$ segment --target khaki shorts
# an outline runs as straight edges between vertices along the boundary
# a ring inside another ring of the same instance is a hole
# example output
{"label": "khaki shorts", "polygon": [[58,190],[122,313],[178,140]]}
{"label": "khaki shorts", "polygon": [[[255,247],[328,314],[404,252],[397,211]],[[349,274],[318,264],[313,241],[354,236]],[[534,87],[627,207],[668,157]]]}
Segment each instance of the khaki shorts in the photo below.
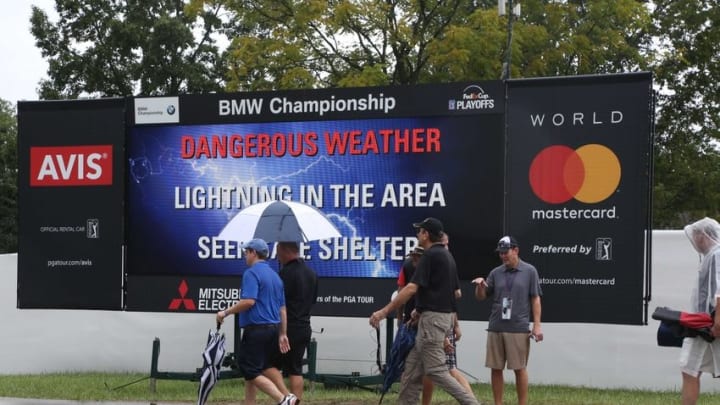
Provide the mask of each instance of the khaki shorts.
{"label": "khaki shorts", "polygon": [[526,369],[528,360],[530,347],[530,333],[521,333],[489,332],[487,337],[486,354],[486,367],[493,369],[504,369],[507,363],[507,369],[514,370]]}
{"label": "khaki shorts", "polygon": [[720,362],[716,353],[720,353],[720,345],[717,338],[714,342],[709,343],[698,337],[694,338],[684,338],[680,358],[681,371],[685,374],[695,377],[699,377],[702,372],[710,373],[714,376],[720,376]]}

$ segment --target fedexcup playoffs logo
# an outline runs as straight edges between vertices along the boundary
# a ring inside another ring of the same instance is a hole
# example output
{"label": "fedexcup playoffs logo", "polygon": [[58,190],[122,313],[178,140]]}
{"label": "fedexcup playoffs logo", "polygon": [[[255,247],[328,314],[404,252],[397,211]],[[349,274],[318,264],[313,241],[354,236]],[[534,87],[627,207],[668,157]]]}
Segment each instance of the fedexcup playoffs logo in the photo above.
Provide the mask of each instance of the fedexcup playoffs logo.
{"label": "fedexcup playoffs logo", "polygon": [[462,90],[462,94],[460,99],[452,99],[448,100],[448,110],[452,111],[471,110],[487,110],[495,108],[494,100],[490,95],[485,92],[481,86],[477,85],[469,85]]}
{"label": "fedexcup playoffs logo", "polygon": [[621,177],[621,166],[618,158],[613,151],[604,145],[596,144],[588,144],[575,149],[562,145],[555,145],[544,148],[534,157],[529,170],[529,181],[534,194],[541,200],[550,204],[561,204],[573,199],[586,204],[593,204],[601,202],[608,198],[617,190]]}

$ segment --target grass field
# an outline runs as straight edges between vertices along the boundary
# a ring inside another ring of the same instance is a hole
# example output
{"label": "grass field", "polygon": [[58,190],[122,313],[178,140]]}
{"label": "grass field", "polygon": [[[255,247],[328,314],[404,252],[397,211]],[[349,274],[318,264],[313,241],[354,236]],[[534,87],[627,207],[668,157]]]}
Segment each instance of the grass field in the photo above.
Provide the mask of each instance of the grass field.
{"label": "grass field", "polygon": [[[150,380],[143,374],[66,373],[62,374],[23,375],[0,375],[0,397],[59,399],[90,401],[132,401],[196,403],[198,383],[190,381],[160,380],[155,382],[155,393],[150,388]],[[680,399],[678,392],[655,392],[635,390],[600,389],[579,387],[553,386],[534,386],[531,380],[530,403],[534,405],[655,405],[678,404]],[[376,392],[358,388],[338,389],[327,389],[321,384],[308,385],[303,403],[325,405],[335,404],[364,405],[377,405],[380,395]],[[210,395],[209,404],[241,404],[244,390],[242,379],[220,380]],[[493,401],[489,384],[474,384],[473,388],[478,399],[483,404],[489,404]],[[436,391],[433,400],[433,404],[452,404],[457,403],[443,391]],[[720,405],[720,395],[703,394],[698,403],[704,405]],[[385,397],[383,404],[394,404],[397,399],[397,383]],[[505,404],[517,403],[513,385],[506,388]],[[273,404],[271,400],[261,394],[258,401],[263,404]],[[707,377],[702,383],[711,384],[717,383]],[[120,387],[138,380],[139,382]]]}

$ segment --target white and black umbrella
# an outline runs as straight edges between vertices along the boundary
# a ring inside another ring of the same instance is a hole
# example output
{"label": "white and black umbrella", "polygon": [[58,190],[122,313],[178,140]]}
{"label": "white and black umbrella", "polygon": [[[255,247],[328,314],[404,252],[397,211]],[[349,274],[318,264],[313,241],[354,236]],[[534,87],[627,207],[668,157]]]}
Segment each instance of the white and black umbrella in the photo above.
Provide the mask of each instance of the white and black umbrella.
{"label": "white and black umbrella", "polygon": [[216,331],[210,330],[205,350],[202,352],[203,364],[203,368],[201,369],[200,382],[198,390],[198,398],[197,405],[201,405],[205,404],[210,393],[219,378],[220,370],[225,353],[225,335],[220,333],[219,325]]}
{"label": "white and black umbrella", "polygon": [[282,201],[272,201],[251,205],[240,211],[224,228],[218,236],[219,239],[246,242],[258,237],[268,242],[302,242],[341,237],[340,232],[320,210],[310,205],[298,202],[280,200]]}

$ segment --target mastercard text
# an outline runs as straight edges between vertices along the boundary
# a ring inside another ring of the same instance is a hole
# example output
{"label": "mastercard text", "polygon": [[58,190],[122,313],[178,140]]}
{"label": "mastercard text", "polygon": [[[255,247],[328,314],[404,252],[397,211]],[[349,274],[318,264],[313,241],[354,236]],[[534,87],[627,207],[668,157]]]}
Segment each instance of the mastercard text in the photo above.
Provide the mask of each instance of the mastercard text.
{"label": "mastercard text", "polygon": [[571,220],[575,219],[580,220],[586,219],[591,220],[616,219],[617,215],[616,206],[608,208],[580,209],[572,209],[568,208],[556,209],[549,209],[545,210],[539,209],[533,209],[530,217],[534,220]]}

